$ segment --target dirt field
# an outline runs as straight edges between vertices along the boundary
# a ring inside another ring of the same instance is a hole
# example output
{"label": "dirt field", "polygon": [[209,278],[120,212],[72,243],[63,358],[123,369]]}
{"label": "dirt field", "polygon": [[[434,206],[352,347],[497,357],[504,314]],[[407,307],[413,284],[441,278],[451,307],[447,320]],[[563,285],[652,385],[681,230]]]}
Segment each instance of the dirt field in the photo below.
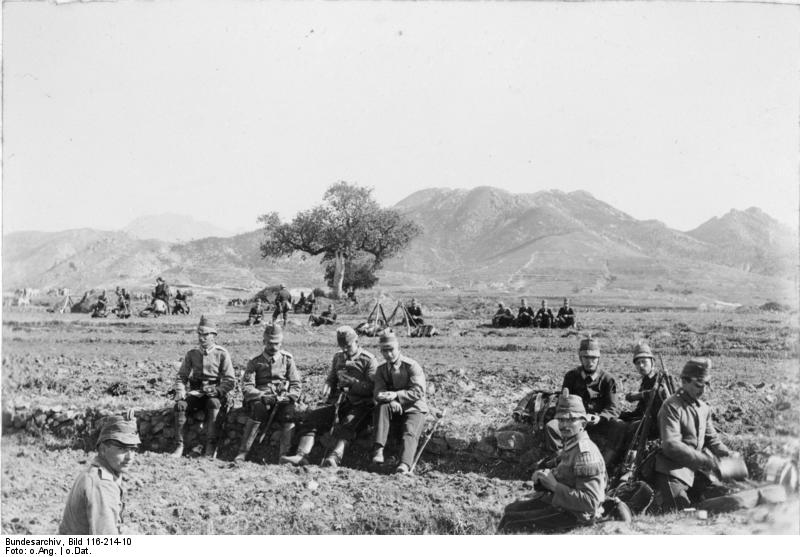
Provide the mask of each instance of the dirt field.
{"label": "dirt field", "polygon": [[[423,363],[431,389],[430,401],[449,413],[440,426],[444,435],[472,443],[508,423],[512,408],[529,389],[559,387],[563,373],[577,364],[577,343],[589,331],[602,342],[601,367],[615,372],[622,393],[639,386],[630,361],[630,347],[639,338],[646,338],[675,374],[691,354],[712,357],[715,375],[709,399],[725,443],[742,452],[754,477],[758,478],[767,455],[797,452],[800,429],[797,314],[745,311],[732,313],[658,310],[646,311],[585,311],[579,314],[582,331],[493,329],[482,326],[489,318],[466,319],[462,307],[438,310],[431,320],[442,332],[441,337],[400,340],[403,352]],[[335,471],[312,466],[301,469],[195,458],[169,459],[163,453],[143,452],[132,470],[128,503],[129,521],[139,532],[151,534],[404,533],[493,534],[504,505],[525,494],[531,486],[521,469],[499,458],[476,459],[472,454],[425,455],[416,477],[395,477],[370,471],[357,450]],[[3,407],[59,405],[65,408],[156,409],[171,405],[166,396],[183,355],[196,341],[195,326],[199,316],[92,320],[86,315],[57,315],[32,311],[3,314]],[[80,439],[31,433],[4,434],[2,441],[2,533],[54,533],[75,473],[92,458]],[[760,507],[702,521],[685,516],[641,517],[629,528],[611,522],[577,533],[798,533],[800,507],[797,499],[773,509]],[[333,328],[308,328],[300,315],[292,317],[283,346],[294,354],[303,377],[303,388],[309,402],[316,401],[336,345]],[[245,308],[218,315],[219,343],[230,350],[238,373],[260,350],[261,329],[244,327]],[[363,345],[377,355],[377,339],[365,338]],[[358,324],[359,315],[339,315],[342,323]]]}

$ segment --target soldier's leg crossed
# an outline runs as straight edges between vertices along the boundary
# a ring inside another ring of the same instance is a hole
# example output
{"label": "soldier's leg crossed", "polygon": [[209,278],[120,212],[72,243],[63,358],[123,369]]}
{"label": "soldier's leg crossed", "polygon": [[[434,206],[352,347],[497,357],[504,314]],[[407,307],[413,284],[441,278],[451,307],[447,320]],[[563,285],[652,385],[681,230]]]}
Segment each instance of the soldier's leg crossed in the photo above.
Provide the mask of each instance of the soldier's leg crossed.
{"label": "soldier's leg crossed", "polygon": [[676,478],[671,477],[666,474],[660,473],[656,473],[655,478],[657,498],[662,512],[669,512],[683,509],[691,506],[691,502],[688,495],[689,486]]}

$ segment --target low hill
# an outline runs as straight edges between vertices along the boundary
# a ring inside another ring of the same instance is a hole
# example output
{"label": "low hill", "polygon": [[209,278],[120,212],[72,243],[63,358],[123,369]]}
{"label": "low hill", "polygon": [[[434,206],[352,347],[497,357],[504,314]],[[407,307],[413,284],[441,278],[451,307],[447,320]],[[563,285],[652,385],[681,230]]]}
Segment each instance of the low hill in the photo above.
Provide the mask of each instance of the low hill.
{"label": "low hill", "polygon": [[137,239],[152,239],[175,243],[210,237],[229,237],[235,234],[205,221],[199,221],[190,216],[171,213],[163,214],[142,216],[137,218],[123,228],[124,232]]}

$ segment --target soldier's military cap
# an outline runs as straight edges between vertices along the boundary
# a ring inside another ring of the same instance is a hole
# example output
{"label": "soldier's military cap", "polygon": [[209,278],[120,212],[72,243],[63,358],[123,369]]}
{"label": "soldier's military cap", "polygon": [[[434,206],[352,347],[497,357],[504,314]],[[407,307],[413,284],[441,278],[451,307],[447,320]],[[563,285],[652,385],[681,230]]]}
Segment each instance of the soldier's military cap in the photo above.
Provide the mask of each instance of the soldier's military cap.
{"label": "soldier's military cap", "polygon": [[700,379],[708,382],[711,368],[711,362],[710,358],[700,357],[689,359],[689,361],[684,365],[680,376],[691,379]]}
{"label": "soldier's military cap", "polygon": [[203,334],[212,333],[217,334],[217,330],[216,325],[212,320],[203,315],[202,315],[199,322],[197,330],[198,334]]}
{"label": "soldier's military cap", "polygon": [[654,361],[654,356],[648,344],[644,341],[639,341],[635,346],[633,352],[633,362],[640,358],[649,358]]}
{"label": "soldier's military cap", "polygon": [[140,439],[137,430],[136,422],[132,412],[129,412],[127,417],[117,416],[111,416],[104,419],[97,441],[97,445],[109,440],[113,440],[125,445],[136,446],[140,444]]}
{"label": "soldier's military cap", "polygon": [[574,395],[570,395],[568,389],[564,388],[560,396],[557,404],[555,418],[587,418],[587,416],[583,402],[580,396]]}
{"label": "soldier's military cap", "polygon": [[342,344],[348,344],[359,337],[353,328],[349,326],[340,326],[336,331],[337,339],[337,343]]}
{"label": "soldier's military cap", "polygon": [[270,342],[282,342],[283,336],[283,329],[278,323],[266,325],[264,332],[264,338]]}
{"label": "soldier's military cap", "polygon": [[381,347],[388,346],[394,346],[398,345],[398,341],[397,337],[395,333],[392,329],[388,328],[382,331],[379,339],[379,343]]}
{"label": "soldier's military cap", "polygon": [[587,356],[600,357],[600,346],[599,342],[595,339],[591,338],[585,338],[580,341],[579,350],[579,356]]}

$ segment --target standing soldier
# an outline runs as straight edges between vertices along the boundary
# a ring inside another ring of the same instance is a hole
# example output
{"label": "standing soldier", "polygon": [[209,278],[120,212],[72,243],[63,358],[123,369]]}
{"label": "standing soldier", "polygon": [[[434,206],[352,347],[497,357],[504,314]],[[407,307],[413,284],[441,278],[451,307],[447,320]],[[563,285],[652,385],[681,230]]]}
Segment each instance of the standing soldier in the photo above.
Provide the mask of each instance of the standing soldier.
{"label": "standing soldier", "polygon": [[296,455],[281,458],[281,462],[297,466],[308,464],[307,457],[313,448],[315,437],[320,430],[328,430],[336,420],[335,413],[338,409],[338,426],[333,428],[333,436],[336,441],[333,449],[323,462],[323,466],[337,467],[341,462],[348,443],[356,438],[357,434],[371,423],[369,419],[374,409],[373,395],[377,361],[373,355],[359,346],[358,336],[353,328],[342,325],[336,332],[338,346],[341,350],[334,355],[330,371],[322,390],[322,397],[329,397],[328,404],[309,413],[300,428],[300,438]]}
{"label": "standing soldier", "polygon": [[[701,399],[710,380],[711,361],[707,358],[692,358],[685,365],[681,373],[682,387],[663,403],[658,415],[658,419],[662,450],[656,455],[656,489],[663,511],[679,510],[691,506],[711,483],[703,472],[717,472],[718,464],[717,458],[734,455],[719,438],[712,422],[710,406]],[[707,448],[712,454],[703,451]]]}
{"label": "standing soldier", "polygon": [[169,298],[170,292],[169,288],[167,284],[162,277],[158,277],[156,286],[153,292],[153,298],[163,300],[169,308]]}
{"label": "standing soldier", "polygon": [[184,448],[184,427],[186,423],[186,413],[204,410],[206,415],[205,428],[206,439],[205,456],[213,456],[216,451],[217,421],[221,408],[226,405],[227,394],[235,387],[235,377],[231,358],[226,349],[216,344],[217,329],[215,323],[201,315],[197,330],[199,346],[188,351],[178,373],[178,380],[175,386],[175,425],[178,445],[172,453],[174,457],[182,456]]}
{"label": "standing soldier", "polygon": [[246,423],[239,451],[234,461],[243,461],[251,448],[260,427],[274,413],[273,421],[282,425],[279,447],[279,456],[286,456],[290,447],[294,425],[295,403],[300,399],[300,377],[292,355],[281,348],[283,337],[282,328],[277,324],[266,325],[263,337],[264,351],[248,362],[244,374],[242,388],[244,401],[250,417]]}
{"label": "standing soldier", "polygon": [[[604,455],[607,465],[615,459],[625,433],[624,424],[618,420],[619,410],[616,381],[612,374],[599,369],[600,349],[599,342],[591,337],[580,340],[579,355],[581,365],[566,373],[562,385],[562,389],[568,389],[569,393],[580,397],[587,412],[587,430],[589,435],[596,444],[601,439],[605,439],[607,443],[600,443],[607,447]],[[562,441],[558,421],[554,419],[547,423],[544,431],[546,448],[553,455],[562,449]]]}
{"label": "standing soldier", "polygon": [[399,464],[394,472],[401,474],[409,474],[424,425],[428,408],[425,398],[426,392],[426,379],[422,368],[415,360],[401,355],[397,337],[391,329],[385,329],[380,336],[380,349],[385,362],[377,368],[375,379],[374,397],[376,404],[373,416],[375,430],[372,463],[383,464],[384,460],[383,450],[388,438],[391,422],[397,420],[402,421],[403,431],[403,445]]}
{"label": "standing soldier", "polygon": [[280,284],[278,293],[276,294],[274,302],[275,304],[275,309],[273,313],[272,322],[275,323],[279,315],[282,315],[283,319],[283,325],[285,328],[287,321],[287,314],[292,307],[292,298],[291,294],[284,284]]}
{"label": "standing soldier", "polygon": [[116,416],[105,418],[96,444],[97,454],[90,466],[77,477],[69,494],[58,533],[62,535],[118,535],[123,522],[124,494],[122,483],[122,475],[133,461],[135,453],[140,443],[135,421],[130,413],[127,418]]}
{"label": "standing soldier", "polygon": [[570,307],[570,301],[568,298],[564,298],[562,307],[558,311],[556,318],[556,326],[559,328],[567,328],[575,326],[575,313],[574,309]]}
{"label": "standing soldier", "polygon": [[585,431],[588,417],[581,398],[564,390],[557,405],[556,417],[564,444],[563,451],[559,454],[557,464],[553,470],[548,469],[535,471],[533,477],[535,493],[531,499],[517,501],[507,506],[497,532],[506,533],[526,531],[541,531],[564,530],[591,523],[601,516],[607,481],[606,468],[600,451]]}

